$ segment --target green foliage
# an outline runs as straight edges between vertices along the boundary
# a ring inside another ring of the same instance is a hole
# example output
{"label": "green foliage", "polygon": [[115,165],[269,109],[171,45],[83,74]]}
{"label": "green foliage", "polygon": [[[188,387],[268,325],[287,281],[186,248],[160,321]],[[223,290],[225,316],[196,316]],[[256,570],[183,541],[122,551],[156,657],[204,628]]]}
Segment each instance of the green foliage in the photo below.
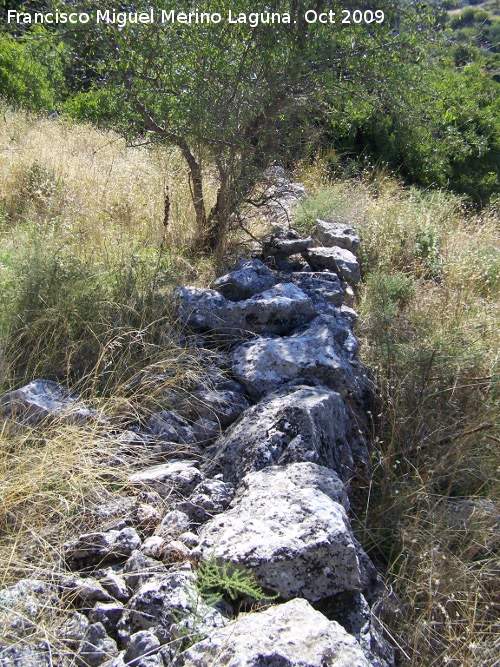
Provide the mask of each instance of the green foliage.
{"label": "green foliage", "polygon": [[3,333],[3,354],[9,365],[8,373],[10,385],[27,381],[40,376],[61,381],[78,382],[93,373],[101,391],[109,391],[115,383],[123,381],[135,373],[137,363],[144,364],[145,359],[154,357],[162,345],[166,345],[164,322],[168,312],[168,304],[157,290],[169,280],[169,263],[159,250],[150,252],[130,247],[119,256],[104,261],[79,254],[76,249],[56,240],[61,228],[56,225],[49,230],[27,223],[16,227],[16,244],[10,243],[0,254],[0,304],[1,308],[0,329]]}
{"label": "green foliage", "polygon": [[36,57],[31,46],[8,35],[0,34],[0,90],[5,99],[14,105],[33,110],[52,110],[55,104],[56,94],[54,87],[55,78],[46,63]]}
{"label": "green foliage", "polygon": [[248,570],[244,570],[227,563],[219,564],[216,558],[213,554],[208,560],[200,562],[196,570],[197,574],[196,586],[201,595],[212,604],[223,598],[233,602],[242,597],[249,597],[255,600],[270,599],[277,597],[265,593],[262,588],[258,585],[252,572]]}

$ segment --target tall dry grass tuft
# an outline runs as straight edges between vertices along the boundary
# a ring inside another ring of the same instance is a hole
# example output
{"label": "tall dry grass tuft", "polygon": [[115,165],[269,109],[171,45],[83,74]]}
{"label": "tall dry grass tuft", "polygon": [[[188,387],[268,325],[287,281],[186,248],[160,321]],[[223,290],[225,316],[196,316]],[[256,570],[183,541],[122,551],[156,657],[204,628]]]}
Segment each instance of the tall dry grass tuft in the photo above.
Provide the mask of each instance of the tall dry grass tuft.
{"label": "tall dry grass tuft", "polygon": [[[118,136],[57,119],[37,118],[3,108],[0,123],[0,388],[1,394],[38,377],[57,380],[79,392],[88,404],[106,413],[110,425],[73,426],[61,420],[32,426],[3,422],[0,428],[0,585],[5,586],[27,576],[56,582],[64,571],[63,544],[74,535],[96,528],[99,507],[116,497],[136,494],[127,481],[130,469],[159,461],[155,446],[136,454],[133,446],[122,446],[117,434],[128,427],[143,425],[152,412],[172,408],[187,413],[189,391],[201,383],[211,384],[205,368],[210,362],[210,352],[187,346],[170,305],[171,290],[176,284],[207,283],[215,269],[210,259],[190,257],[188,251],[196,232],[187,175],[178,154],[160,147],[129,148]],[[48,606],[37,621],[32,640],[58,647],[57,628],[65,614],[64,608]],[[11,642],[7,628],[0,629],[0,643]],[[168,222],[165,218],[165,190],[167,186],[170,202]]]}
{"label": "tall dry grass tuft", "polygon": [[362,341],[361,359],[373,369],[380,389],[373,418],[375,445],[373,457],[374,476],[364,517],[357,517],[358,536],[371,555],[386,572],[390,594],[376,611],[398,651],[400,664],[430,667],[445,665],[476,667],[500,665],[500,474],[500,327],[500,226],[497,209],[472,214],[459,199],[446,193],[403,188],[387,173],[321,187],[298,211],[298,223],[305,231],[320,217],[353,223],[362,236],[361,260],[364,283],[358,293],[359,324],[356,332]]}

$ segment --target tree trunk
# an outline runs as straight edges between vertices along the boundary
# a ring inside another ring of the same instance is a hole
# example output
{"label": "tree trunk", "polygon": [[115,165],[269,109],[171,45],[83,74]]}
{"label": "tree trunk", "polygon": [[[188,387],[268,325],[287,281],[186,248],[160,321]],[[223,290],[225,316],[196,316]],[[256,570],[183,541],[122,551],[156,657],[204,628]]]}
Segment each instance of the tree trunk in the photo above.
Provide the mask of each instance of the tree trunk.
{"label": "tree trunk", "polygon": [[206,233],[207,227],[207,219],[204,200],[203,189],[203,180],[201,167],[194,156],[191,152],[187,143],[183,138],[179,137],[174,140],[180,149],[189,167],[192,184],[192,199],[195,210],[198,233],[202,238]]}

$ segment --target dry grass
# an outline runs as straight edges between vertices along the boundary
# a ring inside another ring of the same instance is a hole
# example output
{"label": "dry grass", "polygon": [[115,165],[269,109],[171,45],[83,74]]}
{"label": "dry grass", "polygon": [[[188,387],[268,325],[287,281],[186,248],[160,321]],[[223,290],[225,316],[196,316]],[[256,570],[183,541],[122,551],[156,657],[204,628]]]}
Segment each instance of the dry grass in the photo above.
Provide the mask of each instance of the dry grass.
{"label": "dry grass", "polygon": [[[62,556],[64,541],[98,526],[98,507],[116,497],[136,494],[126,483],[131,467],[159,462],[156,451],[120,452],[111,431],[143,424],[152,411],[187,408],[189,391],[200,383],[211,384],[205,368],[211,361],[210,352],[186,346],[169,303],[173,285],[191,283],[206,284],[214,274],[213,261],[189,257],[190,245],[196,233],[186,170],[177,153],[158,147],[128,148],[118,136],[56,119],[37,118],[4,109],[0,124],[0,385],[2,393],[38,377],[57,380],[78,390],[88,404],[103,411],[111,419],[111,427],[69,425],[62,421],[21,427],[5,420],[0,427],[0,584],[4,586],[26,576],[55,582],[65,568]],[[57,648],[57,626],[64,617],[64,607],[48,605],[38,619],[29,642],[40,641]],[[170,197],[170,217],[165,236],[164,211],[166,186]],[[7,628],[0,629],[0,641],[11,643]]]}
{"label": "dry grass", "polygon": [[374,478],[365,515],[358,521],[359,537],[370,554],[387,572],[387,582],[392,593],[377,611],[398,648],[399,663],[424,667],[447,665],[465,667],[496,666],[500,664],[500,584],[500,395],[499,391],[500,259],[500,227],[497,209],[488,210],[479,215],[466,210],[459,199],[442,192],[426,192],[404,189],[386,174],[367,177],[323,187],[299,210],[299,224],[306,230],[318,216],[354,223],[362,237],[361,263],[365,282],[358,295],[361,317],[357,332],[362,340],[361,358],[374,370],[380,389],[373,418],[376,448],[374,452]]}

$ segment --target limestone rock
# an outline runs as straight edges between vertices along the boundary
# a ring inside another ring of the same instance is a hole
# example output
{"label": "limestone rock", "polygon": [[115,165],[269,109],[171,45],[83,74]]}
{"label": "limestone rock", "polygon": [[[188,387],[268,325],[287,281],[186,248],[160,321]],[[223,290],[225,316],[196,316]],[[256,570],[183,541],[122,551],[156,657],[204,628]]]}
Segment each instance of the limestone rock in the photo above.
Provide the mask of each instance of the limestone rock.
{"label": "limestone rock", "polygon": [[163,410],[150,416],[148,420],[147,425],[152,434],[163,440],[174,443],[185,444],[190,444],[195,443],[196,439],[192,429],[187,422],[175,412]]}
{"label": "limestone rock", "polygon": [[131,635],[124,657],[125,664],[133,665],[137,664],[137,659],[143,656],[156,654],[161,646],[157,637],[148,631],[140,631]]}
{"label": "limestone rock", "polygon": [[250,298],[254,295],[265,291],[273,287],[275,283],[274,276],[267,266],[262,262],[258,260],[242,260],[230,271],[226,274],[218,278],[212,283],[212,287],[219,292],[227,299],[234,301],[238,301]]}
{"label": "limestone rock", "polygon": [[[298,384],[294,386],[286,386],[268,395],[259,403],[247,411],[242,419],[225,433],[214,445],[215,454],[206,467],[211,471],[223,471],[225,480],[237,485],[247,472],[260,470],[271,465],[281,465],[298,462],[313,462],[334,469],[345,482],[353,475],[354,463],[346,437],[347,415],[343,399],[340,395],[324,386],[307,386]],[[202,496],[188,499],[210,511]]]}
{"label": "limestone rock", "polygon": [[90,565],[97,564],[109,561],[117,561],[128,557],[134,550],[139,548],[141,544],[141,540],[134,528],[127,527],[121,530],[111,530],[107,532],[98,532],[81,535],[78,539],[69,542],[64,545],[65,557],[67,562],[72,565],[84,563],[86,565]]}
{"label": "limestone rock", "polygon": [[0,667],[52,667],[53,663],[50,655],[45,647],[39,647],[27,645],[25,646],[0,646]]}
{"label": "limestone rock", "polygon": [[175,295],[181,320],[193,329],[213,331],[232,335],[245,336],[251,333],[268,332],[282,334],[310,320],[314,315],[313,302],[297,287],[290,283],[283,283],[243,301],[235,302],[229,301],[214,290],[204,290],[193,287],[183,287],[176,291]]}
{"label": "limestone rock", "polygon": [[306,600],[296,599],[285,604],[272,607],[266,611],[241,615],[234,621],[224,628],[215,632],[206,640],[196,644],[179,655],[174,661],[172,667],[211,667],[216,664],[232,667],[262,667],[266,665],[280,667],[370,667],[358,643],[336,621],[329,621],[319,612],[315,611]]}
{"label": "limestone rock", "polygon": [[75,655],[76,659],[76,664],[80,667],[98,667],[118,652],[116,642],[108,636],[102,623],[94,623],[88,627],[82,640],[79,644]]}
{"label": "limestone rock", "polygon": [[340,247],[321,248],[311,248],[308,252],[307,259],[313,269],[317,270],[326,269],[337,273],[341,279],[352,285],[359,283],[361,279],[359,264],[354,254],[350,251]]}
{"label": "limestone rock", "polygon": [[196,461],[190,460],[179,460],[153,466],[134,473],[129,478],[130,482],[137,485],[150,487],[157,491],[162,495],[169,495],[174,488],[184,495],[190,493],[198,483],[202,480],[202,476],[197,467]]}
{"label": "limestone rock", "polygon": [[194,582],[194,575],[189,568],[153,577],[145,582],[131,599],[118,626],[119,635],[125,643],[132,634],[147,629],[156,636],[162,644],[196,633],[206,636],[216,628],[224,627],[228,621],[219,611],[208,605],[199,597]]}
{"label": "limestone rock", "polygon": [[[187,501],[178,504],[177,508],[187,514],[193,523],[202,523],[206,521],[214,515],[224,511],[229,505],[235,493],[235,489],[233,485],[224,481],[215,479],[207,479],[197,486],[192,495]],[[232,453],[238,458],[238,453],[236,450]]]}
{"label": "limestone rock", "polygon": [[87,407],[77,394],[72,393],[60,384],[47,380],[36,379],[23,387],[3,395],[0,399],[0,417],[14,419],[31,424],[36,424],[44,420],[55,418],[74,423],[85,423],[91,420],[101,420],[105,422],[105,418],[96,411]]}
{"label": "limestone rock", "polygon": [[360,239],[355,230],[350,226],[346,224],[338,222],[328,222],[317,218],[314,235],[324,246],[331,247],[335,246],[346,249],[354,253],[358,252],[360,245]]}
{"label": "limestone rock", "polygon": [[111,602],[100,602],[96,603],[89,613],[89,620],[93,623],[101,623],[108,634],[114,633],[117,625],[123,613],[123,605],[116,601]]}
{"label": "limestone rock", "polygon": [[34,630],[38,616],[46,606],[55,605],[55,597],[54,592],[48,584],[40,580],[34,579],[22,579],[15,584],[0,590],[0,624],[6,636],[12,639],[21,638]]}
{"label": "limestone rock", "polygon": [[223,428],[226,428],[238,418],[240,414],[246,410],[250,404],[248,400],[239,392],[219,390],[202,390],[194,392],[191,398],[192,402],[191,412],[198,417],[216,422]]}
{"label": "limestone rock", "polygon": [[296,378],[314,377],[333,389],[343,394],[357,389],[357,382],[350,364],[349,353],[343,346],[349,334],[332,316],[322,316],[315,319],[310,325],[289,336],[280,339],[260,337],[237,347],[232,354],[232,368],[235,375],[253,397],[259,397]]}
{"label": "limestone rock", "polygon": [[312,300],[316,313],[320,314],[324,312],[334,312],[334,307],[340,307],[344,299],[344,291],[340,280],[337,274],[327,271],[321,272],[303,272],[287,275],[287,280],[298,286]]}
{"label": "limestone rock", "polygon": [[336,473],[314,463],[297,463],[284,467],[273,466],[246,476],[229,510],[215,517],[200,529],[200,550],[205,560],[214,556],[220,561],[252,570],[261,585],[277,592],[284,598],[303,597],[312,602],[342,591],[361,589],[361,573],[356,547],[345,508],[348,502],[344,486]]}

